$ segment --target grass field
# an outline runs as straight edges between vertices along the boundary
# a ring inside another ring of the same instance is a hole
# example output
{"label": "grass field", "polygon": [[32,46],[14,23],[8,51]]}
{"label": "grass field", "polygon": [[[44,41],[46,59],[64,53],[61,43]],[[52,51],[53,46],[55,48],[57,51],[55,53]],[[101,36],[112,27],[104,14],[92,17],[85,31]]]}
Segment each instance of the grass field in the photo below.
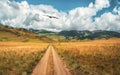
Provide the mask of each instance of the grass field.
{"label": "grass field", "polygon": [[[67,65],[73,75],[120,75],[120,39],[110,39],[108,40],[91,40],[75,42],[63,42],[53,43],[53,47],[54,46],[56,50],[63,59]],[[30,75],[38,62],[44,54],[48,46],[48,43],[43,43],[25,42],[0,42],[0,75]]]}
{"label": "grass field", "polygon": [[33,69],[38,62],[44,54],[48,45],[47,43],[30,43],[14,42],[0,42],[0,75],[30,75]]}
{"label": "grass field", "polygon": [[69,67],[73,75],[120,75],[120,39],[112,39],[108,40],[96,40],[92,41],[76,42],[60,43],[55,43],[54,46],[55,47],[57,51],[63,59],[64,60],[65,60]]}

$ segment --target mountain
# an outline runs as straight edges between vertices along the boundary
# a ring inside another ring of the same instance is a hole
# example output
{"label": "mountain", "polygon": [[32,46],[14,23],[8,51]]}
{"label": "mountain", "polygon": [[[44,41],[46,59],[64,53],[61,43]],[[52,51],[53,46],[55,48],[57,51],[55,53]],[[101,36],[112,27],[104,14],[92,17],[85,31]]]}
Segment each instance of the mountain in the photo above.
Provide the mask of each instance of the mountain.
{"label": "mountain", "polygon": [[37,41],[42,42],[50,42],[54,41],[50,38],[45,36],[41,36],[32,32],[32,31],[27,30],[23,28],[15,28],[7,26],[0,25],[0,41],[16,41],[29,42],[39,42]]}
{"label": "mountain", "polygon": [[73,39],[78,40],[91,39],[89,40],[99,39],[103,39],[116,38],[120,38],[120,34],[119,32],[109,31],[98,30],[94,31],[86,31],[88,30],[82,31],[72,30],[68,31],[54,32],[45,30],[41,30],[29,29],[28,30],[23,28],[15,28],[7,26],[1,25],[0,26],[0,41],[15,41],[30,42],[52,42],[61,41],[65,41]]}
{"label": "mountain", "polygon": [[66,39],[69,40],[73,39],[80,40],[88,39],[92,40],[97,39],[103,39],[116,38],[120,38],[120,33],[119,32],[109,31],[98,30],[92,31],[85,30],[83,31],[72,30],[68,31],[54,32],[45,30],[41,30],[29,29],[31,31],[37,34],[43,35],[48,37],[52,39],[55,39],[55,37],[58,41],[61,37],[58,36],[63,36],[62,39],[63,40],[65,41]]}
{"label": "mountain", "polygon": [[56,32],[45,30],[41,29],[43,30],[30,29],[28,30],[30,31],[37,34],[41,36],[45,36],[50,38],[50,39],[54,40],[54,42],[66,41],[65,37],[57,34],[59,33],[57,32]]}
{"label": "mountain", "polygon": [[42,29],[40,30],[30,28],[29,31],[33,32],[37,34],[46,34],[57,33],[55,32],[54,32]]}
{"label": "mountain", "polygon": [[107,39],[115,37],[116,38],[120,38],[120,33],[119,32],[109,31],[98,30],[94,31],[86,31],[88,30],[82,31],[72,30],[70,31],[62,31],[57,34],[67,37],[65,38],[68,39],[75,39],[79,40],[88,39],[94,40],[95,39]]}

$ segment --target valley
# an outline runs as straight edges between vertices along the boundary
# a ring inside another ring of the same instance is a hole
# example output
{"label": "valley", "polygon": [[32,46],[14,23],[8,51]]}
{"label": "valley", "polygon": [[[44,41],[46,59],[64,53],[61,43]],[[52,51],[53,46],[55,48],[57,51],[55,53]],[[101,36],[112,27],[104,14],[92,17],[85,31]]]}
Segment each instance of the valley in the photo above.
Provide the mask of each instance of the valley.
{"label": "valley", "polygon": [[[42,31],[38,33],[34,31],[30,31],[26,29],[20,28],[15,28],[4,26],[0,26],[0,75],[119,75],[120,65],[119,67],[120,61],[120,42],[119,33],[115,32],[110,32],[112,33],[108,34],[109,32],[100,31],[92,33],[93,32],[88,32],[91,34],[87,35],[87,31],[79,31],[75,32],[71,31],[63,32],[56,32]],[[101,38],[90,39],[88,36],[91,35],[91,36],[95,34],[94,33]],[[85,39],[76,39],[77,35],[84,36]],[[105,38],[100,36],[105,35]]]}
{"label": "valley", "polygon": [[0,0],[0,75],[120,75],[120,0]]}

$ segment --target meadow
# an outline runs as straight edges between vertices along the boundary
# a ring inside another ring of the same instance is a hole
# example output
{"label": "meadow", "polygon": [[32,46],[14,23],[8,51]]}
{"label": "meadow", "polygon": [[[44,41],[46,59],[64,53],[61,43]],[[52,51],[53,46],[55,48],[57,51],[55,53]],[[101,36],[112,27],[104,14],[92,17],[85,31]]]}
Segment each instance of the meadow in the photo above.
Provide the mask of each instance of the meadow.
{"label": "meadow", "polygon": [[65,62],[72,73],[74,75],[120,75],[120,39],[111,39],[107,40],[99,40],[87,41],[75,42],[59,43],[54,43],[54,46],[57,51],[62,58]]}
{"label": "meadow", "polygon": [[47,43],[30,43],[14,42],[0,42],[0,75],[30,75],[33,69],[39,61],[44,54],[48,45]]}

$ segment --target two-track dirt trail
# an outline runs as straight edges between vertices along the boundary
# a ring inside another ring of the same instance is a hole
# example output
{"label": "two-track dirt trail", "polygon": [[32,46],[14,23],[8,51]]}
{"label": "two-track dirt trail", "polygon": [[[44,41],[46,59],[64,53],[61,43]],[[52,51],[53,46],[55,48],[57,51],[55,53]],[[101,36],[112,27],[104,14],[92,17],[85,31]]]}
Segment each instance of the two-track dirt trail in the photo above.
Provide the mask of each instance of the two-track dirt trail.
{"label": "two-track dirt trail", "polygon": [[30,75],[71,75],[68,69],[66,68],[61,59],[55,51],[52,45],[50,45],[47,50],[45,54],[38,64],[37,65],[33,71],[34,72]]}

